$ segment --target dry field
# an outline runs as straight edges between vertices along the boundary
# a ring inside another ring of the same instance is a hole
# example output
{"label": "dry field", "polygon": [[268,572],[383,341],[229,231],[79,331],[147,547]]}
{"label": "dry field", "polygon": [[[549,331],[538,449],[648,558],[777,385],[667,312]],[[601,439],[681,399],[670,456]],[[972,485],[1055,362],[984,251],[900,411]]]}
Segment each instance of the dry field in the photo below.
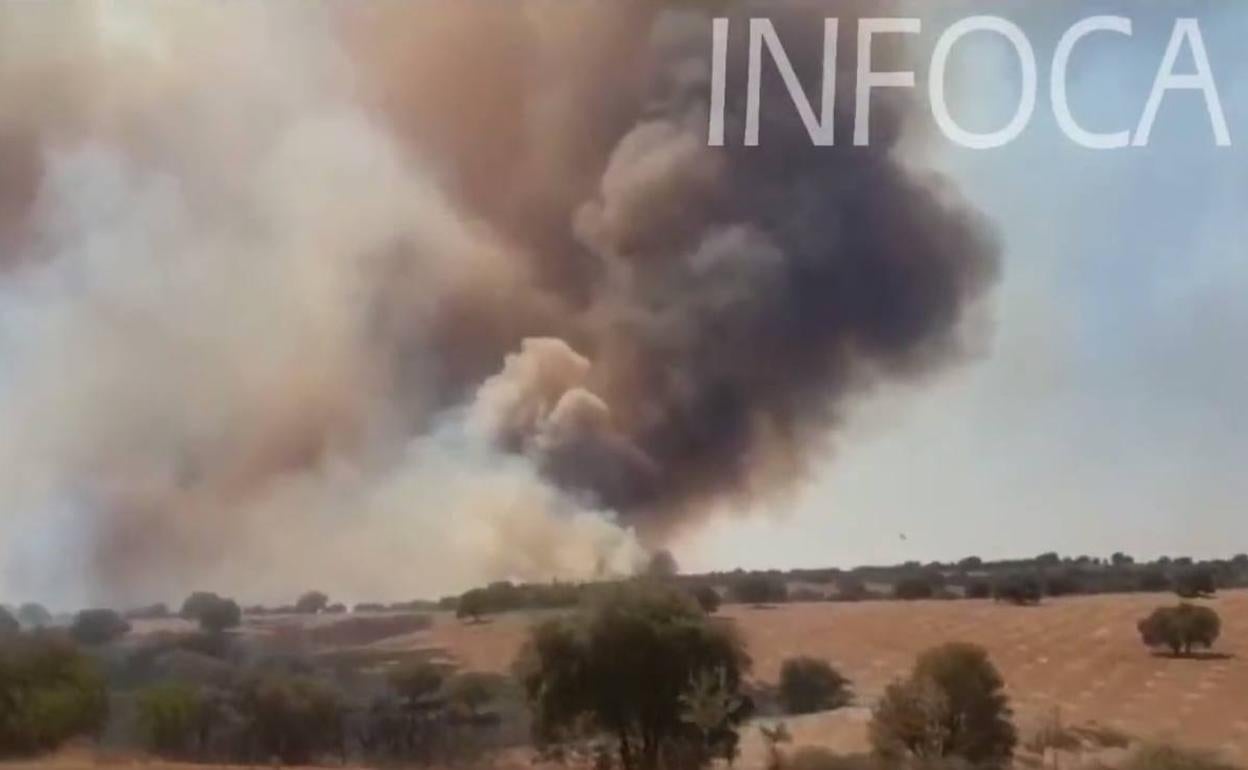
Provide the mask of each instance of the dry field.
{"label": "dry field", "polygon": [[[1193,661],[1153,656],[1140,643],[1134,623],[1154,607],[1178,601],[1170,594],[1099,596],[1050,600],[1036,608],[1015,607],[986,601],[954,601],[791,604],[764,610],[727,605],[720,614],[739,625],[754,661],[754,678],[774,683],[783,659],[807,654],[828,659],[853,680],[858,702],[853,707],[786,721],[797,745],[822,745],[841,752],[865,751],[869,707],[888,682],[906,672],[920,650],[946,641],[965,640],[984,644],[1006,680],[1023,740],[1057,713],[1066,726],[1097,724],[1112,727],[1138,739],[1161,740],[1220,750],[1226,759],[1248,766],[1248,591],[1233,591],[1208,602],[1222,615],[1223,631],[1214,656]],[[538,613],[514,613],[467,625],[441,614],[431,629],[383,639],[356,649],[428,653],[475,670],[507,671]],[[71,768],[137,766],[120,758],[109,760],[71,756],[3,767]],[[746,731],[741,768],[761,767],[763,749],[755,729]],[[166,767],[163,762],[137,765]]]}
{"label": "dry field", "polygon": [[[985,601],[869,602],[850,604],[791,604],[763,610],[728,605],[720,613],[739,624],[755,663],[754,677],[774,683],[782,660],[795,654],[827,658],[854,681],[859,704],[867,707],[889,681],[905,672],[921,649],[946,641],[965,640],[984,644],[1006,680],[1024,738],[1057,713],[1067,726],[1098,722],[1142,739],[1162,739],[1222,750],[1226,758],[1248,765],[1248,591],[1231,591],[1209,602],[1223,617],[1223,634],[1210,659],[1183,660],[1154,656],[1140,644],[1135,621],[1157,606],[1177,601],[1171,594],[1093,596],[1050,600],[1038,607],[1016,607]],[[511,661],[531,620],[515,614],[480,625],[464,625],[440,618],[429,640],[468,667],[501,670]],[[855,708],[789,722],[797,744],[822,744],[841,750],[860,750],[866,747],[866,708]]]}

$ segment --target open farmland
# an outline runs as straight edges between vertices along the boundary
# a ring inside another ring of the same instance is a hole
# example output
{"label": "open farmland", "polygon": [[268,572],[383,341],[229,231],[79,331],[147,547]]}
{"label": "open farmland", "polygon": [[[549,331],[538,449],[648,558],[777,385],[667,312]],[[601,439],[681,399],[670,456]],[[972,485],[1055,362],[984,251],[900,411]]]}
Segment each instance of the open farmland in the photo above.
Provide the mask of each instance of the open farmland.
{"label": "open farmland", "polygon": [[[966,640],[984,644],[1006,680],[1024,739],[1057,712],[1066,725],[1097,723],[1117,728],[1136,738],[1161,739],[1221,749],[1228,759],[1248,762],[1248,591],[1231,591],[1207,602],[1223,617],[1222,637],[1208,659],[1174,659],[1152,655],[1140,642],[1135,622],[1154,607],[1178,601],[1172,594],[1106,595],[1049,600],[1037,607],[1019,607],[985,601],[868,602],[787,604],[766,610],[729,605],[719,613],[739,625],[754,661],[754,677],[774,683],[784,658],[801,654],[826,658],[853,680],[860,705],[869,705],[889,681],[905,672],[922,649],[947,641]],[[532,616],[511,613],[477,626],[439,617],[429,640],[468,668],[505,670],[524,638]],[[797,744],[821,743],[843,751],[866,749],[866,712],[860,708],[803,718],[789,723]]]}

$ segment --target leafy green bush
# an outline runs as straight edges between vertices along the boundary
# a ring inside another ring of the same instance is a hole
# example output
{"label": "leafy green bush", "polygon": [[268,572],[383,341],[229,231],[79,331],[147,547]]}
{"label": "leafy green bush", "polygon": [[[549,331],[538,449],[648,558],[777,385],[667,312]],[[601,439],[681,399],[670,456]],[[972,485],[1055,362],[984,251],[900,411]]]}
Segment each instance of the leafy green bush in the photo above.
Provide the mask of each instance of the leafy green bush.
{"label": "leafy green bush", "polygon": [[1158,608],[1136,625],[1146,646],[1167,648],[1175,655],[1190,655],[1194,646],[1210,648],[1220,635],[1221,621],[1217,613],[1211,608],[1182,602],[1179,606]]}
{"label": "leafy green bush", "polygon": [[324,755],[332,753],[341,755],[344,741],[343,717],[344,707],[340,695],[325,683],[308,677],[296,676],[287,677],[269,676],[245,682],[240,689],[236,706],[242,719],[246,740],[252,757],[262,759],[276,757],[285,764],[307,764]]}
{"label": "leafy green bush", "polygon": [[104,680],[87,657],[82,654],[64,637],[43,632],[13,636],[0,643],[0,756],[21,756],[52,750],[73,736],[100,730],[107,716],[108,702]]}
{"label": "leafy green bush", "polygon": [[781,669],[779,687],[779,699],[788,714],[802,714],[834,709],[848,704],[850,700],[849,681],[824,660],[807,657],[785,659]]}
{"label": "leafy green bush", "polygon": [[874,712],[870,728],[871,741],[876,755],[891,762],[905,758],[924,760],[957,758],[988,767],[1001,767],[1009,763],[1017,738],[1001,677],[981,647],[964,643],[951,643],[931,649],[921,654],[908,678],[889,685]]}
{"label": "leafy green bush", "polygon": [[720,594],[712,585],[702,584],[693,589],[692,596],[706,614],[713,614],[717,612],[721,605],[722,601]]}
{"label": "leafy green bush", "polygon": [[656,584],[634,583],[610,588],[574,618],[551,619],[535,627],[516,665],[533,715],[535,737],[540,745],[564,744],[606,734],[616,745],[615,753],[626,770],[651,770],[662,765],[700,768],[716,757],[731,758],[736,753],[737,726],[747,713],[748,703],[739,693],[742,673],[749,663],[741,642],[730,627],[712,621],[685,593]]}
{"label": "leafy green bush", "polygon": [[199,691],[188,685],[177,683],[167,683],[154,686],[139,693],[136,704],[137,719],[144,741],[150,750],[163,757],[178,757],[191,756],[201,742],[205,731],[206,713],[206,704]]}

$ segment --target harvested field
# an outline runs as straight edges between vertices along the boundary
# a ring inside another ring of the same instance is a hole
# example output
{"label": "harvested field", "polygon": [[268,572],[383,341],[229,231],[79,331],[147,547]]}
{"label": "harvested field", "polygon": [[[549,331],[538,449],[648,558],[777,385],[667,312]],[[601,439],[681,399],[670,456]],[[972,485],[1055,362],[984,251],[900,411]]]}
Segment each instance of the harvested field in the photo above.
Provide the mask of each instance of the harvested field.
{"label": "harvested field", "polygon": [[[1056,713],[1066,725],[1103,724],[1138,738],[1161,739],[1221,749],[1228,759],[1248,763],[1248,591],[1231,591],[1207,602],[1223,616],[1222,636],[1213,655],[1202,659],[1174,659],[1152,655],[1139,641],[1135,622],[1154,607],[1178,601],[1172,594],[1112,595],[1055,599],[1036,607],[1017,607],[985,601],[946,601],[791,604],[763,610],[729,605],[719,614],[736,622],[747,640],[756,678],[774,683],[784,657],[807,655],[827,658],[853,680],[859,705],[870,705],[888,682],[906,672],[918,652],[929,646],[952,640],[974,641],[986,647],[1005,678],[1023,738]],[[440,616],[428,639],[468,668],[502,671],[509,667],[533,617],[514,613],[480,624],[465,624]],[[865,749],[865,710],[851,709],[805,718],[790,724],[798,744],[819,743],[841,750]]]}

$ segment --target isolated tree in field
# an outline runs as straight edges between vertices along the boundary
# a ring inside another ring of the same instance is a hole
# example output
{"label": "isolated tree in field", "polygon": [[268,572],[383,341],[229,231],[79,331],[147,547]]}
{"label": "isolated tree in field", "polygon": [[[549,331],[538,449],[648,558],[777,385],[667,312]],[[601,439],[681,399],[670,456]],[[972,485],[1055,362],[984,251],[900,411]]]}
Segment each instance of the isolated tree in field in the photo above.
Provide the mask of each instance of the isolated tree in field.
{"label": "isolated tree in field", "polygon": [[307,592],[300,596],[295,605],[295,612],[301,614],[317,614],[325,610],[329,603],[329,598],[324,592],[312,590]]}
{"label": "isolated tree in field", "polygon": [[889,685],[873,713],[870,735],[874,751],[880,758],[890,761],[912,758],[922,760],[957,758],[986,767],[1002,767],[1009,763],[1017,738],[1001,677],[982,647],[966,643],[950,643],[921,653],[909,677]]}
{"label": "isolated tree in field", "polygon": [[1159,608],[1137,624],[1143,643],[1150,647],[1169,649],[1173,655],[1190,655],[1194,647],[1210,648],[1218,638],[1221,628],[1220,617],[1212,608],[1182,602],[1179,606]]}
{"label": "isolated tree in field", "polygon": [[663,549],[655,552],[651,557],[646,569],[646,575],[652,578],[661,579],[669,579],[675,577],[679,571],[677,563],[670,551]]}
{"label": "isolated tree in field", "polygon": [[850,682],[826,661],[808,657],[798,657],[785,660],[781,669],[779,685],[779,699],[788,714],[803,714],[835,709],[848,704],[851,697],[849,686]]}
{"label": "isolated tree in field", "polygon": [[53,618],[51,614],[43,605],[37,603],[29,602],[21,605],[18,609],[16,615],[17,620],[25,627],[30,628],[39,628],[46,627],[52,624]]}
{"label": "isolated tree in field", "polygon": [[775,578],[762,574],[743,576],[731,585],[731,592],[734,599],[741,603],[759,606],[787,601],[788,597],[787,586],[782,578]]}
{"label": "isolated tree in field", "polygon": [[694,589],[692,593],[694,599],[706,614],[715,614],[721,606],[722,600],[719,593],[713,586],[705,584],[701,584]]}
{"label": "isolated tree in field", "polygon": [[192,620],[198,620],[202,610],[220,600],[221,597],[212,592],[196,591],[189,596],[183,603],[179,612],[179,616],[185,619]]}
{"label": "isolated tree in field", "polygon": [[463,619],[467,618],[475,622],[480,622],[483,616],[489,612],[489,596],[483,588],[473,588],[461,595],[457,604],[456,613],[457,618]]}
{"label": "isolated tree in field", "polygon": [[86,645],[103,645],[123,636],[130,630],[130,625],[116,611],[109,609],[89,609],[78,612],[70,628],[70,634],[76,642]]}
{"label": "isolated tree in field", "polygon": [[[642,583],[614,586],[574,617],[548,620],[535,628],[517,663],[516,669],[533,713],[535,739],[542,745],[560,744],[605,735],[612,739],[620,763],[625,770],[653,770],[661,765],[702,767],[716,757],[730,758],[736,747],[736,727],[746,715],[750,704],[739,692],[742,675],[749,663],[741,642],[731,627],[712,621],[685,593],[659,585]],[[720,724],[706,723],[716,711],[702,702],[710,692],[719,702]]]}
{"label": "isolated tree in field", "polygon": [[234,600],[218,597],[213,601],[206,604],[200,608],[197,620],[202,630],[212,633],[220,633],[228,629],[237,627],[241,621],[241,610],[239,606]]}

